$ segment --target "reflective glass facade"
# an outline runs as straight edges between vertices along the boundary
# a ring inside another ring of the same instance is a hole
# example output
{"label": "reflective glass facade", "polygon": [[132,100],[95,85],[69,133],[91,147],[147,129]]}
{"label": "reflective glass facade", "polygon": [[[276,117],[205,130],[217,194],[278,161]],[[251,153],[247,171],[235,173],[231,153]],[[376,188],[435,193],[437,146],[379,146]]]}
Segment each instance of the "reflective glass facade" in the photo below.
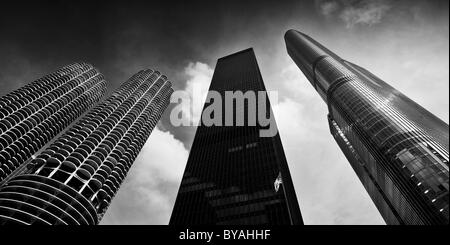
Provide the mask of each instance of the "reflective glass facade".
{"label": "reflective glass facade", "polygon": [[448,125],[419,105],[365,69],[342,59],[306,35],[291,29],[285,36],[287,49],[289,54],[328,105],[329,111],[328,119],[331,132],[368,192],[387,224],[449,224],[448,206],[449,200],[449,146]]}
{"label": "reflective glass facade", "polygon": [[81,119],[27,165],[27,171],[9,180],[0,190],[0,224],[97,224],[102,217],[138,154],[169,103],[169,98],[172,93],[171,82],[157,71],[149,70],[143,70],[133,76],[123,84],[107,99],[91,110]]}
{"label": "reflective glass facade", "polygon": [[[244,126],[208,126],[202,125],[198,127],[170,221],[170,225],[190,225],[265,224],[303,224],[296,196],[285,157],[279,134],[272,137],[259,137],[261,126],[250,126],[247,122],[250,103],[246,102],[239,105],[235,102],[233,112],[244,111],[245,118]],[[242,91],[245,95],[246,91],[266,91],[258,66],[253,49],[248,49],[219,59],[216,66],[209,90],[220,92],[223,103],[226,91]],[[274,187],[274,182],[280,174],[283,182],[277,192]],[[265,105],[268,113],[271,109],[267,97],[264,101],[256,101]],[[215,102],[213,100],[205,103],[205,108]],[[222,102],[222,112],[225,112],[225,106]],[[235,124],[237,117],[232,117]],[[222,117],[222,125],[226,122]]]}
{"label": "reflective glass facade", "polygon": [[64,67],[0,98],[0,187],[8,178],[13,176],[22,169],[22,165],[63,130],[77,118],[99,101],[106,91],[106,83],[102,75],[92,65],[85,63],[75,63]]}

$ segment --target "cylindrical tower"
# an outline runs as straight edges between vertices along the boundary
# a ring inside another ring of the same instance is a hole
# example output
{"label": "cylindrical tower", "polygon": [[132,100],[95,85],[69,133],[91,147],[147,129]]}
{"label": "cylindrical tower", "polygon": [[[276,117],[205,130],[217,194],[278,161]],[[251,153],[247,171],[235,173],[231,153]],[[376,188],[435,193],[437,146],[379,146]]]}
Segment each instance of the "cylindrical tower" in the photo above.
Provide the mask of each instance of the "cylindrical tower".
{"label": "cylindrical tower", "polygon": [[127,81],[106,100],[93,109],[32,161],[27,172],[10,180],[0,190],[0,223],[49,224],[97,224],[103,215],[138,154],[169,103],[169,98],[172,92],[171,83],[157,71],[149,70],[143,70],[133,76]]}
{"label": "cylindrical tower", "polygon": [[449,128],[447,124],[407,97],[365,69],[342,59],[308,36],[295,30],[289,30],[285,36],[288,53],[308,79],[328,106],[329,112],[328,118],[331,132],[365,187],[387,224],[448,224],[449,220],[448,206],[449,200]]}
{"label": "cylindrical tower", "polygon": [[102,75],[92,65],[84,63],[75,63],[64,67],[29,84],[0,98],[0,186],[6,177],[10,176],[16,170],[34,154],[48,143],[54,137],[73,122],[77,118],[99,101],[106,91],[106,83]]}

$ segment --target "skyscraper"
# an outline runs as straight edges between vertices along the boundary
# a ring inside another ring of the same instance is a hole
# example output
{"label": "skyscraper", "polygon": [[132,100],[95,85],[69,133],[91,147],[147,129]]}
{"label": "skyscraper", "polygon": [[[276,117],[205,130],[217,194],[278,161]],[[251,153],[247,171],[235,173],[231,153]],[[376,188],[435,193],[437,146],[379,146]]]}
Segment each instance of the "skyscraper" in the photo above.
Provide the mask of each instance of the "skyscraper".
{"label": "skyscraper", "polygon": [[157,71],[149,70],[143,70],[134,75],[117,89],[108,99],[98,105],[54,142],[28,165],[28,170],[21,174],[9,180],[0,190],[0,224],[18,223],[23,224],[98,224],[125,177],[128,171],[168,104],[172,92],[171,83]]}
{"label": "skyscraper", "polygon": [[295,30],[290,30],[284,35],[288,53],[327,104],[329,112],[328,119],[331,132],[340,147],[371,197],[387,224],[449,224],[448,206],[449,202],[449,128],[447,124],[401,93],[365,69],[342,59],[308,36]]}
{"label": "skyscraper", "polygon": [[99,101],[106,91],[106,83],[102,75],[92,65],[84,63],[75,63],[64,67],[0,98],[0,186],[6,178],[14,175],[22,170],[21,165],[28,160],[54,137],[74,121],[78,117]]}
{"label": "skyscraper", "polygon": [[[208,126],[200,125],[197,130],[170,221],[170,225],[227,224],[303,224],[300,211],[279,134],[272,137],[260,137],[260,122],[255,127],[248,123],[249,114],[256,112],[249,108],[250,101],[246,100],[243,104],[233,101],[234,112],[245,112],[245,126],[236,126],[237,118],[233,117],[233,126]],[[223,102],[226,93],[240,91],[244,93],[251,92],[266,91],[259,69],[253,49],[247,49],[219,59],[216,66],[209,90],[219,92]],[[257,104],[264,103],[270,113],[270,106],[267,96],[262,100],[258,99]],[[206,108],[216,101],[209,101],[204,105],[203,114]],[[227,110],[222,103],[223,113]],[[223,125],[225,118],[221,118]]]}

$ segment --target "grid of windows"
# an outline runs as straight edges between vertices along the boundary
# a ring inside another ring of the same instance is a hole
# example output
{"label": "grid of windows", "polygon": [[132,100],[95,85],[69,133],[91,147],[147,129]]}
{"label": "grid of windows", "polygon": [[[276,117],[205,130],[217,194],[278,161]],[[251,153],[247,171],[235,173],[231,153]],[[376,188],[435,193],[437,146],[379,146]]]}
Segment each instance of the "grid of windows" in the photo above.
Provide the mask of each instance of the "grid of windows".
{"label": "grid of windows", "polygon": [[[95,224],[99,222],[117,191],[138,154],[169,103],[169,98],[172,93],[171,82],[157,71],[149,70],[143,70],[133,76],[123,84],[106,100],[94,108],[39,155],[32,160],[26,173],[12,179],[6,183],[4,187],[0,189],[0,223],[25,223],[32,224],[36,223],[61,224]],[[36,202],[36,206],[26,206],[22,203],[32,203]],[[71,208],[72,203],[80,203]]]}
{"label": "grid of windows", "polygon": [[337,142],[360,178],[385,220],[389,224],[449,224],[448,204],[449,200],[448,125],[365,69],[343,60],[304,34],[291,30],[285,36],[289,53],[296,63],[312,62],[313,65],[298,65],[303,72],[309,76],[312,84],[317,85],[319,93],[328,104],[330,129]]}
{"label": "grid of windows", "polygon": [[[250,126],[246,123],[245,126],[199,126],[193,143],[183,178],[171,218],[170,224],[179,225],[210,224],[302,224],[301,216],[280,139],[278,134],[274,137],[259,137],[260,126]],[[265,91],[263,81],[252,49],[248,49],[219,59],[211,82],[210,89],[218,92],[224,97],[226,91]],[[283,184],[278,192],[274,190],[274,182],[281,171],[283,178]],[[233,111],[244,111],[246,118],[249,110],[247,102],[240,106],[235,103]],[[270,111],[270,105],[267,100],[266,106]],[[206,103],[205,108],[210,104]]]}

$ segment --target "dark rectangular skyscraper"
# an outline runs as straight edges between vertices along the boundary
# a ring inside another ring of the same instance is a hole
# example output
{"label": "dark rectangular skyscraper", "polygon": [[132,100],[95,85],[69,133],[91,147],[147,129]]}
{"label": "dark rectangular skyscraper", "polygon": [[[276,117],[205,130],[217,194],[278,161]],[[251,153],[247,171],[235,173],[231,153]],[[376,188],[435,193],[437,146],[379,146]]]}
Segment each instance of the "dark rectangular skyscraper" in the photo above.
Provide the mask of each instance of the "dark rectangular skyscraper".
{"label": "dark rectangular skyscraper", "polygon": [[[245,126],[210,126],[200,125],[197,130],[171,218],[170,225],[215,224],[303,224],[295,192],[279,135],[271,137],[260,137],[261,126],[253,126],[247,123],[249,113],[256,113],[249,108],[248,100],[239,107],[236,101],[233,111],[245,112]],[[250,92],[266,91],[258,66],[253,49],[248,49],[219,59],[216,66],[209,91],[217,91],[224,101],[226,91],[237,92],[235,91]],[[264,97],[264,101],[260,100],[256,104],[263,103],[270,110],[268,99]],[[206,102],[203,112],[209,106],[216,101]],[[223,103],[222,112],[226,111]],[[237,119],[232,117],[235,124]]]}
{"label": "dark rectangular skyscraper", "polygon": [[368,192],[387,224],[449,224],[449,206],[449,128],[447,124],[407,97],[365,69],[342,59],[308,36],[295,30],[289,30],[285,36],[287,49],[289,54],[327,104],[329,112],[328,119],[331,132]]}

